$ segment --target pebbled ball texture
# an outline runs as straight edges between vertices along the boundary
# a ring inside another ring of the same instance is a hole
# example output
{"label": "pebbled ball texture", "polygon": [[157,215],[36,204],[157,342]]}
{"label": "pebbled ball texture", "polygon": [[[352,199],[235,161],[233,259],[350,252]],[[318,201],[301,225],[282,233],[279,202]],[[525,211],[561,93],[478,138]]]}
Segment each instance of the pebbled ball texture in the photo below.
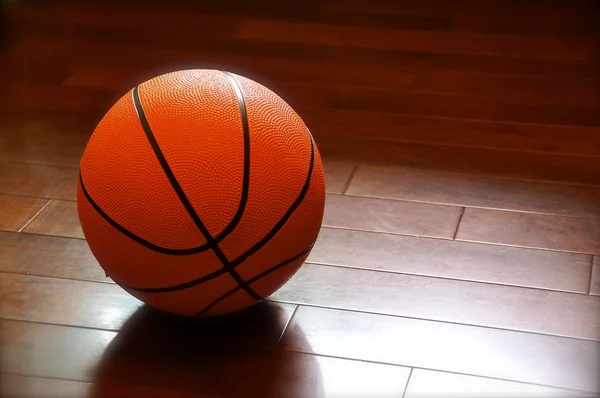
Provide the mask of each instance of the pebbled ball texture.
{"label": "pebbled ball texture", "polygon": [[[143,83],[126,94],[107,112],[94,131],[81,158],[77,200],[80,222],[90,248],[107,275],[132,295],[158,309],[186,316],[210,316],[235,312],[253,305],[277,290],[295,273],[309,254],[321,227],[325,198],[325,181],[319,151],[303,121],[280,97],[260,84],[241,76],[214,70],[185,70],[159,76]],[[243,120],[244,111],[247,116],[246,129]]]}

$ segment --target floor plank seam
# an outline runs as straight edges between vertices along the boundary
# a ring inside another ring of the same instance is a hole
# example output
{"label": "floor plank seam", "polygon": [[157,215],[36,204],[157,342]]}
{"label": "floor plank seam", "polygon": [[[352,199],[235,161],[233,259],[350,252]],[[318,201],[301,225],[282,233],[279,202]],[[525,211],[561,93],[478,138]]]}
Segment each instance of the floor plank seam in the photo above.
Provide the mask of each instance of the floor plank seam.
{"label": "floor plank seam", "polygon": [[[370,199],[406,203],[412,203],[436,206],[469,209],[474,209],[494,211],[534,215],[558,217],[595,220],[600,218],[600,213],[598,216],[588,215],[589,216],[560,213],[555,213],[527,210],[522,210],[497,207],[484,206],[468,205],[456,203],[456,204],[432,201],[409,199],[392,198],[391,196],[382,196],[362,194],[357,194],[350,193],[343,196]],[[328,193],[328,195],[341,195],[337,193]]]}
{"label": "floor plank seam", "polygon": [[596,265],[595,256],[591,256],[591,261],[589,275],[588,285],[587,294],[593,296],[592,291],[592,285],[594,281],[594,269]]}
{"label": "floor plank seam", "polygon": [[[430,368],[389,362],[372,360],[353,357],[346,357],[334,355],[317,353],[312,352],[310,353],[296,349],[284,348],[285,351],[293,353],[318,356],[319,357],[359,362],[369,363],[379,365],[404,368],[411,368],[411,376],[413,370],[418,370],[429,371],[452,374],[455,375],[477,377],[494,380],[521,384],[533,386],[546,387],[560,389],[566,392],[583,393],[589,393],[593,391],[581,390],[568,388],[556,385],[543,384],[520,381],[520,380],[502,378],[479,374],[458,372],[446,370],[442,368]],[[407,388],[410,381],[407,382]]]}
{"label": "floor plank seam", "polygon": [[299,305],[295,305],[294,309],[288,320],[284,326],[282,331],[274,346],[274,348],[280,347],[279,346],[285,335],[287,331],[289,326],[292,322],[296,314],[299,307]]}
{"label": "floor plank seam", "polygon": [[473,324],[456,322],[437,319],[422,318],[404,315],[397,315],[386,313],[382,313],[364,310],[321,305],[302,302],[296,302],[267,298],[264,300],[275,303],[290,304],[307,307],[318,308],[329,310],[356,313],[399,319],[407,319],[428,322],[454,325],[473,328],[496,330],[514,333],[522,333],[531,335],[542,336],[599,344],[600,344],[600,336],[598,340],[588,338],[576,337],[558,334],[544,333],[521,329],[514,329],[478,324]]}
{"label": "floor plank seam", "polygon": [[466,208],[464,207],[462,207],[459,215],[456,228],[453,235],[452,240],[455,241],[459,232],[459,231],[462,221]]}
{"label": "floor plank seam", "polygon": [[25,223],[22,227],[18,229],[17,233],[22,233],[23,230],[37,217],[49,206],[52,201],[52,199],[49,199],[30,219],[26,222]]}
{"label": "floor plank seam", "polygon": [[414,276],[426,278],[452,281],[456,281],[474,284],[509,287],[519,289],[526,289],[540,291],[562,293],[580,296],[588,296],[588,293],[584,291],[579,292],[573,291],[529,286],[495,282],[470,279],[457,278],[435,275],[429,275],[418,273],[406,272],[398,271],[355,266],[339,264],[326,263],[307,260],[304,264],[311,264],[320,266],[340,268],[349,269],[357,271],[361,271],[376,272],[399,275]]}
{"label": "floor plank seam", "polygon": [[490,242],[471,240],[457,238],[454,242],[460,242],[478,244],[486,244],[498,246],[510,247],[523,249],[534,250],[541,250],[550,252],[561,253],[579,254],[582,255],[595,256],[600,255],[600,253],[594,252],[575,251],[562,249],[556,249],[540,247],[530,246],[511,244],[506,244],[498,242]]}
{"label": "floor plank seam", "polygon": [[347,180],[344,184],[341,195],[346,195],[346,193],[352,183],[352,182],[357,171],[360,166],[360,163],[356,163],[353,167],[353,168]]}

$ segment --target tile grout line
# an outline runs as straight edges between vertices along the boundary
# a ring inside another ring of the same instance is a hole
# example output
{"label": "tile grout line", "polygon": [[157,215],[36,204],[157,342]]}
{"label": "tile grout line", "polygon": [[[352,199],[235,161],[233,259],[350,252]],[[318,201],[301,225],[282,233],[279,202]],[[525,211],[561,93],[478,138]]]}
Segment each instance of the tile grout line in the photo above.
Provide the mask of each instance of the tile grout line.
{"label": "tile grout line", "polygon": [[461,224],[466,210],[466,207],[462,207],[458,219],[457,225],[454,233],[452,239],[452,241],[456,241]]}
{"label": "tile grout line", "polygon": [[298,309],[300,306],[299,304],[295,304],[294,310],[293,310],[291,315],[285,325],[282,331],[282,332],[274,346],[275,350],[279,345],[283,338],[288,328],[296,314]]}
{"label": "tile grout line", "polygon": [[346,195],[347,190],[348,190],[357,171],[360,165],[360,162],[357,162],[354,166],[348,178],[348,179],[344,185],[341,195]]}
{"label": "tile grout line", "polygon": [[17,231],[17,233],[21,233],[37,216],[42,213],[44,209],[46,209],[53,200],[54,199],[49,199],[22,227]]}

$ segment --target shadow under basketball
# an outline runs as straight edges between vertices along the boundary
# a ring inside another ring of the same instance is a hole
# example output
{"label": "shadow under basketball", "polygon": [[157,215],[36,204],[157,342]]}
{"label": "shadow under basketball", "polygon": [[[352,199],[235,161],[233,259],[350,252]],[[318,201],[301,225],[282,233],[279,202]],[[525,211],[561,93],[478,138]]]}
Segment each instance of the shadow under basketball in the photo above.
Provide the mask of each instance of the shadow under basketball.
{"label": "shadow under basketball", "polygon": [[145,305],[131,316],[105,351],[95,371],[90,396],[94,398],[115,397],[278,397],[298,394],[302,396],[323,396],[323,389],[319,366],[312,356],[274,349],[289,318],[289,313],[273,303],[265,302],[237,314],[211,319],[188,319],[157,311]]}

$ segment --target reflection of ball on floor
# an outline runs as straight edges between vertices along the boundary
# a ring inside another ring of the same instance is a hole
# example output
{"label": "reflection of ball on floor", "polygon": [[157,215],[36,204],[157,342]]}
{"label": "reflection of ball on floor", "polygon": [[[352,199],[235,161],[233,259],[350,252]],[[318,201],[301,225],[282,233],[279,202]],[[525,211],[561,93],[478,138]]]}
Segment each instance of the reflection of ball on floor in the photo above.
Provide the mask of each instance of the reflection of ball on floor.
{"label": "reflection of ball on floor", "polygon": [[225,314],[251,306],[278,289],[295,273],[309,253],[318,235],[323,215],[325,196],[325,181],[318,149],[302,120],[283,100],[262,85],[240,76],[213,70],[186,70],[162,75],[141,84],[122,97],[101,120],[89,141],[81,160],[78,190],[78,210],[83,231],[93,254],[110,277],[132,295],[156,308],[187,316]]}

